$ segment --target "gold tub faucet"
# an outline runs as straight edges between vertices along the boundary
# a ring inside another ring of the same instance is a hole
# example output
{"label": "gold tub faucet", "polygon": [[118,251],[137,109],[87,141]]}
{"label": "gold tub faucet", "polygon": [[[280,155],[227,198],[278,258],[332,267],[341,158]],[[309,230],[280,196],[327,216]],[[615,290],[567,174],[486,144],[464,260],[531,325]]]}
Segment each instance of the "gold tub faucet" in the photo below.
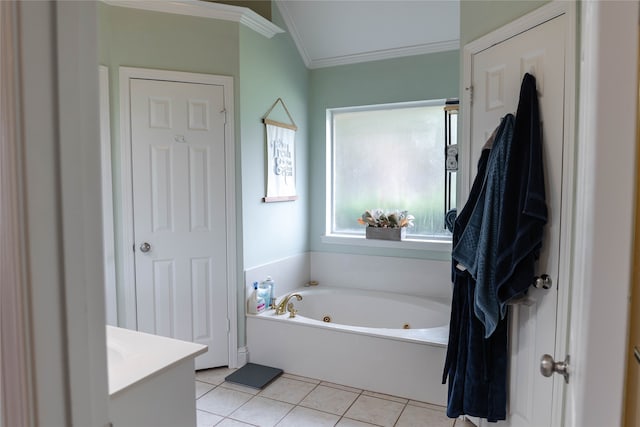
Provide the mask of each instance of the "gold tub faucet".
{"label": "gold tub faucet", "polygon": [[287,307],[291,298],[295,297],[298,301],[302,301],[302,297],[300,294],[296,293],[291,293],[283,298],[283,299],[280,303],[276,305],[275,310],[275,314],[277,315],[281,315],[285,313],[287,309]]}

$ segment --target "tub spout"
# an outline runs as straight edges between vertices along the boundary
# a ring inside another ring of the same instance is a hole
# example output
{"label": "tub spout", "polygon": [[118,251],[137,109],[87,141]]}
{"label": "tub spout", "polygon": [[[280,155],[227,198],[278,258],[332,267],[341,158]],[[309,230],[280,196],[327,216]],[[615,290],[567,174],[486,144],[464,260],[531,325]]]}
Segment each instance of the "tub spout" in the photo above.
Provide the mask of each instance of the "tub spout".
{"label": "tub spout", "polygon": [[283,299],[280,303],[276,305],[275,310],[275,314],[277,315],[281,315],[285,313],[287,309],[287,307],[291,298],[295,297],[298,301],[302,300],[302,296],[300,294],[296,293],[291,293],[283,298]]}

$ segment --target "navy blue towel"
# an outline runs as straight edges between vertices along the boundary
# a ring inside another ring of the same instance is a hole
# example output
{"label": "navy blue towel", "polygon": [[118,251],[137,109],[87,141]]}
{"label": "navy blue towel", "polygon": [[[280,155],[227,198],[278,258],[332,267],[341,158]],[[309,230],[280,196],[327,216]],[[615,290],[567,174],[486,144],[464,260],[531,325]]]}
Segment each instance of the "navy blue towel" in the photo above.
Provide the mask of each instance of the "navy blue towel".
{"label": "navy blue towel", "polygon": [[527,73],[522,82],[517,114],[515,118],[509,114],[503,118],[490,149],[483,149],[469,197],[456,219],[453,232],[452,275],[453,286],[449,339],[443,375],[443,383],[448,382],[447,416],[454,418],[467,414],[494,422],[506,419],[507,371],[507,342],[508,302],[524,294],[532,282],[535,264],[542,244],[543,229],[547,220],[542,155],[540,120],[535,78]]}
{"label": "navy blue towel", "polygon": [[[506,419],[507,332],[507,318],[500,320],[492,336],[486,340],[484,325],[475,315],[474,308],[475,281],[467,271],[460,271],[457,260],[452,260],[452,270],[453,292],[448,344],[442,383],[448,382],[448,392],[447,415],[452,418],[467,415],[484,418],[492,422]],[[486,148],[482,152],[478,165],[478,173],[475,179],[467,202],[456,218],[453,235],[454,248],[467,226],[480,195],[490,151]]]}
{"label": "navy blue towel", "polygon": [[534,277],[534,265],[542,245],[543,229],[547,219],[544,182],[540,120],[535,78],[529,74],[524,74],[516,118],[509,114],[504,118],[497,132],[487,162],[486,170],[478,198],[474,202],[468,223],[453,250],[452,257],[466,268],[476,282],[474,305],[476,315],[485,325],[487,337],[492,334],[499,320],[505,316],[508,302],[525,294]]}

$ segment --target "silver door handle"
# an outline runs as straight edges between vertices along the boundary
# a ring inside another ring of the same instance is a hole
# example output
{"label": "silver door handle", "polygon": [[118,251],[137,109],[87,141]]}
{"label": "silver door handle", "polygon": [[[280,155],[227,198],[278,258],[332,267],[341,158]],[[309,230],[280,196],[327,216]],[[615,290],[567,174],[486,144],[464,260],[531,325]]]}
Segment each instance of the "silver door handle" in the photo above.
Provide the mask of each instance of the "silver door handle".
{"label": "silver door handle", "polygon": [[563,375],[564,379],[567,384],[569,383],[569,374],[568,370],[570,357],[567,355],[564,361],[560,362],[556,362],[552,356],[548,354],[542,356],[540,363],[540,371],[542,375],[546,377],[550,377],[554,372]]}
{"label": "silver door handle", "polygon": [[151,246],[149,243],[145,242],[140,245],[140,251],[144,253],[146,253],[150,251],[151,250]]}
{"label": "silver door handle", "polygon": [[547,289],[551,288],[552,284],[552,281],[550,276],[546,274],[542,274],[541,276],[535,276],[533,286],[538,289]]}

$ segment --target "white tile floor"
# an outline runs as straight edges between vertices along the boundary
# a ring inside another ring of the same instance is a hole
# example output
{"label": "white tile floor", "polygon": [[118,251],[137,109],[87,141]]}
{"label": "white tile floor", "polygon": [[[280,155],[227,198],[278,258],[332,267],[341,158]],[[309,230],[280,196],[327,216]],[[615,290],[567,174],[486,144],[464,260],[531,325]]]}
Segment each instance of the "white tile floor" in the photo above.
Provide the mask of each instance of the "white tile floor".
{"label": "white tile floor", "polygon": [[453,427],[473,426],[462,420],[447,419],[444,407],[371,392],[350,387],[292,375],[285,373],[264,389],[258,390],[229,383],[223,379],[234,370],[226,368],[197,371],[195,387],[198,427],[236,427],[249,426],[272,427],[322,427],[326,426],[349,427]]}

